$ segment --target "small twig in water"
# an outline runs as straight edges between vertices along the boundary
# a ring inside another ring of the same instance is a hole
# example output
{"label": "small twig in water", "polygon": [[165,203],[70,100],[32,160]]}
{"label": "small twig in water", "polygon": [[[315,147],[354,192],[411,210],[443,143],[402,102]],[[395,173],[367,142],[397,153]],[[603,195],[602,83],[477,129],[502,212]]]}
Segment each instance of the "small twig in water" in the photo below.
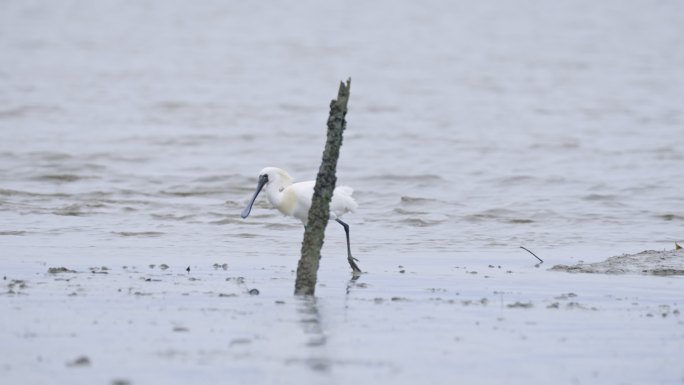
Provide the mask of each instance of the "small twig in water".
{"label": "small twig in water", "polygon": [[531,254],[541,262],[539,263],[544,263],[544,261],[531,251],[528,249],[522,246],[519,247],[525,250]]}

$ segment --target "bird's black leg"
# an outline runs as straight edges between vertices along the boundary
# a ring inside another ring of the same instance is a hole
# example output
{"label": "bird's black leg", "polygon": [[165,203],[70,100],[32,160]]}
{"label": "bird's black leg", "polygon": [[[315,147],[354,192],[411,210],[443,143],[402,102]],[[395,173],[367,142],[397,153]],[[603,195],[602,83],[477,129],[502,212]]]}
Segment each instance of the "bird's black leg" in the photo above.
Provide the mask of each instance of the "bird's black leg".
{"label": "bird's black leg", "polygon": [[348,261],[353,271],[353,273],[357,274],[362,272],[358,266],[355,262],[355,261],[359,261],[355,258],[353,257],[352,256],[350,249],[349,225],[339,219],[335,219],[338,223],[342,225],[345,231],[347,244],[348,257]]}

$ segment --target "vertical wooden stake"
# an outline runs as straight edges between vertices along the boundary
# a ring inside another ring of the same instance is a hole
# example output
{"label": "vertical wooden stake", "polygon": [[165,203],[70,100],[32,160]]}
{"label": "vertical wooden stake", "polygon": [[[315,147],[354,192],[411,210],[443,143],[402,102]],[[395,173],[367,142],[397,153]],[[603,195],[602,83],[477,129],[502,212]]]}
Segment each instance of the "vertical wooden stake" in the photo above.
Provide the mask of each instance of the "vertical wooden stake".
{"label": "vertical wooden stake", "polygon": [[295,286],[295,295],[314,295],[320,258],[320,252],[323,245],[325,229],[329,220],[329,206],[336,183],[336,168],[343,137],[343,132],[346,127],[345,117],[347,112],[347,105],[350,93],[350,79],[340,83],[337,99],[331,101],[329,118],[327,124],[327,139],[322,160],[316,180],[311,208],[308,214],[308,221],[305,229],[300,260],[298,264]]}

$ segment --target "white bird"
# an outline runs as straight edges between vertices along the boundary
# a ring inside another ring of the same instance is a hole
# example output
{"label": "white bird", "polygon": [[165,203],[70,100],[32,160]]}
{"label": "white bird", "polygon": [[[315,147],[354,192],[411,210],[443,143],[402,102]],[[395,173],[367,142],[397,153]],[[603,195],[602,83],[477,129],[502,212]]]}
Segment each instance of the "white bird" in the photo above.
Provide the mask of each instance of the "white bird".
{"label": "white bird", "polygon": [[[241,213],[242,219],[247,218],[260,191],[264,188],[269,202],[283,214],[297,218],[306,226],[308,218],[308,213],[312,203],[315,181],[307,181],[292,184],[293,179],[286,171],[275,167],[265,167],[260,173],[256,190],[248,205]],[[335,188],[329,207],[330,219],[334,220],[343,226],[346,236],[348,257],[348,261],[354,273],[360,273],[361,271],[355,262],[357,259],[353,257],[350,250],[349,231],[349,225],[338,219],[346,213],[353,211],[359,206],[352,197],[353,189],[347,186],[340,186]]]}

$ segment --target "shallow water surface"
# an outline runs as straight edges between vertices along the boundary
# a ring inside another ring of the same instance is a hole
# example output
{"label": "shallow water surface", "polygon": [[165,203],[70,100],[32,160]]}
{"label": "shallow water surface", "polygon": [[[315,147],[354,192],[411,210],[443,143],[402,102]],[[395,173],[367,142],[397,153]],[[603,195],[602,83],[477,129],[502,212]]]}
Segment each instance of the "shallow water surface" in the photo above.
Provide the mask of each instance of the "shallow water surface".
{"label": "shallow water surface", "polygon": [[[322,2],[196,3],[151,0],[135,2],[3,2],[0,20],[0,258],[9,281],[45,273],[48,267],[73,264],[83,274],[89,266],[171,264],[180,275],[187,264],[204,270],[216,262],[229,263],[231,276],[242,276],[266,290],[263,308],[236,322],[258,321],[261,329],[276,328],[305,308],[332,323],[310,328],[330,342],[327,356],[316,353],[271,358],[280,365],[311,363],[315,371],[332,364],[337,379],[347,366],[377,380],[397,381],[408,361],[415,361],[407,380],[431,370],[439,383],[445,362],[466,362],[459,368],[494,383],[532,375],[505,365],[502,376],[491,376],[478,343],[456,351],[430,327],[448,328],[460,319],[496,324],[495,292],[521,293],[521,301],[543,302],[577,287],[555,288],[556,280],[580,280],[584,295],[595,285],[639,287],[673,308],[682,302],[669,296],[683,287],[680,278],[578,278],[533,267],[536,260],[518,246],[527,246],[550,265],[597,261],[626,252],[669,249],[684,238],[684,70],[682,6],[679,2],[583,1],[562,4],[522,0],[510,2]],[[316,309],[289,297],[303,230],[297,220],[280,216],[261,196],[247,220],[238,217],[256,185],[258,171],[267,165],[284,168],[299,181],[315,178],[323,147],[329,100],[336,95],[338,81],[353,77],[348,124],[338,166],[338,182],[354,188],[359,211],[344,218],[351,226],[352,248],[367,276],[351,284],[354,304],[347,307],[348,271],[344,257],[344,232],[332,222],[327,233]],[[469,306],[439,314],[424,289],[445,285],[453,297],[490,266],[502,266],[503,284],[478,286],[468,301],[489,300],[489,310]],[[591,373],[578,345],[536,378],[540,382],[587,382]],[[170,362],[215,365],[214,356],[199,347],[194,352],[169,350]],[[681,322],[671,321],[653,339],[679,341],[680,347],[661,346],[662,356],[681,353]],[[252,357],[263,358],[261,347],[237,369],[244,380],[266,380]],[[656,382],[679,383],[676,370],[656,373],[652,360],[638,366]],[[218,287],[205,282],[193,312],[211,307]],[[173,311],[186,312],[182,294],[166,288],[152,297],[174,303]],[[605,332],[626,307],[581,325]],[[6,372],[20,377],[33,366],[4,357]],[[280,332],[258,332],[259,337],[282,348],[290,345]],[[391,357],[381,358],[404,332],[416,334]],[[609,333],[615,340],[602,353],[624,352],[623,335]],[[123,274],[104,287],[127,291],[129,275]],[[54,312],[64,315],[52,297],[36,293],[34,306],[52,302]],[[532,272],[529,280],[507,280],[506,270]],[[584,307],[610,308],[614,301],[600,296]],[[112,353],[124,361],[132,340],[125,340]],[[287,316],[272,312],[276,298],[286,300]],[[2,298],[5,309],[23,304],[22,296]],[[441,320],[423,329],[408,327],[432,316]],[[128,298],[107,295],[125,314]],[[492,365],[519,359],[508,354],[492,356]],[[627,379],[614,361],[608,378]],[[220,324],[221,315],[199,321],[210,329]],[[541,333],[546,344],[555,339],[557,328]],[[139,314],[143,333],[156,323]],[[468,265],[481,271],[474,276],[454,269]],[[620,324],[647,331],[642,320]],[[99,319],[98,311],[83,313],[88,322]],[[449,334],[448,340],[465,337],[466,329]],[[422,272],[415,279],[403,280],[411,269]],[[605,289],[600,295],[633,298]],[[76,299],[69,311],[89,305]],[[356,361],[351,350],[369,355]],[[530,336],[512,327],[511,335]],[[16,339],[17,349],[32,349]],[[585,374],[574,381],[574,368]]]}

